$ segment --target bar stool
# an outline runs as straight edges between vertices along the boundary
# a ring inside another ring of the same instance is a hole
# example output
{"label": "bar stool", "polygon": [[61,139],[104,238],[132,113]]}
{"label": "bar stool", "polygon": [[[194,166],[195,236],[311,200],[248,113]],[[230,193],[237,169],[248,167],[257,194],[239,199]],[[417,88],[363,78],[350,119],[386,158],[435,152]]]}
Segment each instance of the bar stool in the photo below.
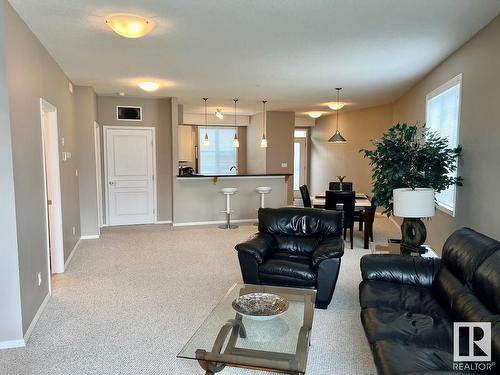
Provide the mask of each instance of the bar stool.
{"label": "bar stool", "polygon": [[265,206],[265,195],[270,193],[272,191],[272,187],[261,186],[256,188],[257,193],[261,194],[260,195],[260,208],[264,208]]}
{"label": "bar stool", "polygon": [[232,211],[231,210],[230,197],[236,193],[238,189],[236,188],[221,188],[221,193],[225,195],[226,199],[226,207],[224,211],[220,211],[225,213],[226,215],[226,223],[222,225],[219,226],[219,228],[224,229],[235,229],[239,226],[235,225],[231,225],[230,220],[230,215]]}

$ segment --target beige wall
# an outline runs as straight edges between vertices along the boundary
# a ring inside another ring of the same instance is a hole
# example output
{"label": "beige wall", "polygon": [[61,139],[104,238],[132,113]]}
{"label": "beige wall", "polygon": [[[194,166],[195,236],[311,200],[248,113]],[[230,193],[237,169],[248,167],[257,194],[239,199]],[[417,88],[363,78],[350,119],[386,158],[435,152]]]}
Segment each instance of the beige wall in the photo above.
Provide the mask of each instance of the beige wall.
{"label": "beige wall", "polygon": [[[268,142],[268,146],[266,150],[266,173],[288,173],[293,174],[294,166],[294,140],[295,118],[295,112],[267,111],[266,134]],[[289,178],[287,183],[288,187],[288,196],[287,203],[290,204],[293,202],[293,179]],[[260,148],[260,141],[253,146]],[[286,163],[287,167],[282,167],[282,163]]]}
{"label": "beige wall", "polygon": [[98,203],[97,198],[97,187],[94,128],[97,115],[97,108],[96,95],[92,87],[74,87],[76,116],[78,135],[79,161],[78,167],[79,171],[80,212],[81,236],[95,236],[99,234],[99,226],[97,208]]}
{"label": "beige wall", "polygon": [[463,73],[461,120],[459,132],[459,141],[463,148],[463,154],[459,166],[459,173],[464,179],[464,186],[457,189],[456,218],[439,211],[431,221],[426,223],[430,244],[440,251],[445,239],[456,229],[463,226],[468,226],[500,240],[500,227],[498,223],[500,180],[499,173],[500,105],[500,17],[498,17],[449,57],[420,82],[399,99],[394,106],[394,122],[425,122],[425,96],[430,92],[458,74]]}
{"label": "beige wall", "polygon": [[341,133],[348,141],[344,144],[332,144],[327,142],[336,130],[336,115],[325,116],[318,119],[315,127],[311,129],[310,191],[311,195],[323,194],[328,188],[329,181],[338,181],[337,175],[346,175],[346,181],[352,181],[355,191],[371,194],[372,189],[371,174],[371,168],[368,160],[363,157],[359,150],[363,148],[371,148],[370,140],[378,138],[392,125],[392,105],[386,105],[354,111],[339,111],[339,129]]}
{"label": "beige wall", "polygon": [[263,115],[261,112],[250,117],[250,124],[247,129],[247,173],[252,174],[261,174],[266,173],[266,150],[259,147],[262,135],[262,127]]}
{"label": "beige wall", "polygon": [[[22,310],[23,332],[25,332],[49,290],[47,261],[45,201],[40,114],[40,97],[57,107],[59,138],[65,137],[65,146],[59,150],[72,152],[72,159],[60,164],[64,245],[65,260],[69,255],[80,235],[80,224],[78,180],[75,173],[78,165],[77,130],[76,126],[74,97],[68,89],[69,80],[31,31],[15,12],[7,1],[1,0],[5,18],[5,27],[2,33],[5,39],[5,51],[6,67],[10,104],[10,115],[17,223],[19,269]],[[42,285],[38,287],[37,278],[38,271],[42,273]],[[73,236],[73,226],[76,232]]]}
{"label": "beige wall", "polygon": [[13,161],[11,135],[10,116],[4,49],[5,45],[5,25],[4,21],[5,5],[2,1],[0,5],[0,177],[0,195],[1,199],[0,220],[0,225],[2,236],[2,244],[0,248],[0,294],[1,298],[0,317],[0,342],[22,340],[23,334],[20,289],[16,217]]}
{"label": "beige wall", "polygon": [[[156,127],[156,133],[157,201],[157,211],[158,221],[172,221],[172,124],[171,103],[171,99],[158,99],[106,96],[97,96],[97,121],[101,127],[108,126],[133,126]],[[119,121],[116,117],[116,105],[141,106],[143,113],[143,119],[141,122],[133,121]],[[106,181],[104,175],[102,181]],[[104,149],[102,153],[104,160]]]}

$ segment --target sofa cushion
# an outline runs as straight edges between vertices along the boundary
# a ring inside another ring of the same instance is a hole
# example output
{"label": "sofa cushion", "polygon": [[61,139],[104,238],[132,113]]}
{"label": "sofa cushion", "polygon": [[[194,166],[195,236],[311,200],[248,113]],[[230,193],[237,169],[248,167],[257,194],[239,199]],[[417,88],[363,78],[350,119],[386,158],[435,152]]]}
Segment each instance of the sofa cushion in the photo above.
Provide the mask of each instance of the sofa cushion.
{"label": "sofa cushion", "polygon": [[453,367],[453,355],[451,351],[443,350],[415,345],[402,345],[397,341],[377,341],[372,345],[372,349],[376,366],[379,374],[387,375],[406,374],[422,374],[436,371],[442,374],[442,372],[452,371]]}
{"label": "sofa cushion", "polygon": [[282,253],[275,257],[274,256],[267,260],[259,266],[259,273],[261,281],[268,284],[313,287],[316,283],[316,275],[310,263],[310,258],[303,257],[287,258],[281,256]]}
{"label": "sofa cushion", "polygon": [[360,283],[359,288],[360,303],[362,308],[372,308],[389,309],[406,312],[426,314],[435,317],[441,316],[448,318],[448,313],[439,304],[434,297],[430,288],[418,287],[374,280],[365,280]]}
{"label": "sofa cushion", "polygon": [[477,268],[472,281],[472,287],[474,291],[480,299],[482,303],[486,305],[493,313],[500,314],[500,267],[499,269],[500,261],[500,250],[489,257]]}
{"label": "sofa cushion", "polygon": [[[467,285],[465,285],[446,268],[442,268],[437,275],[432,288],[437,298],[455,320],[456,321],[494,321],[500,317],[495,314],[484,305]],[[499,289],[493,289],[493,293]]]}
{"label": "sofa cushion", "polygon": [[312,208],[297,208],[285,207],[283,208],[260,208],[258,212],[259,226],[259,232],[264,232],[276,235],[300,236],[307,237],[327,238],[332,237],[339,237],[342,232],[342,212],[321,210]]}
{"label": "sofa cushion", "polygon": [[488,237],[469,228],[461,228],[453,233],[444,244],[442,258],[443,263],[462,283],[467,284],[471,283],[474,274],[476,270],[482,262],[496,251],[500,249],[500,242]]}
{"label": "sofa cushion", "polygon": [[362,310],[361,315],[361,319],[365,328],[365,332],[369,342],[372,343],[382,340],[400,341],[406,345],[410,345],[431,346],[439,349],[451,351],[452,347],[453,324],[445,317],[434,317],[426,314],[387,309],[367,308]]}
{"label": "sofa cushion", "polygon": [[273,236],[276,242],[276,246],[281,249],[290,253],[307,254],[311,254],[320,243],[321,239],[317,237],[306,237],[276,234]]}

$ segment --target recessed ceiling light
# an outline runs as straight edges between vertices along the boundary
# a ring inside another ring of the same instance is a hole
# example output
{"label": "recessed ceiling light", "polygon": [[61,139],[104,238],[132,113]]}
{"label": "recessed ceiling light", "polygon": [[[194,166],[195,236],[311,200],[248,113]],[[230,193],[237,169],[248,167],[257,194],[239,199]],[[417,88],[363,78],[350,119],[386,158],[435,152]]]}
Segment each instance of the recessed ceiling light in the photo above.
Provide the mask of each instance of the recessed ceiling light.
{"label": "recessed ceiling light", "polygon": [[311,118],[316,119],[320,117],[321,117],[322,113],[323,112],[314,111],[313,112],[309,112],[308,114]]}
{"label": "recessed ceiling light", "polygon": [[114,14],[107,17],[105,21],[108,26],[116,33],[124,37],[129,38],[139,38],[144,36],[151,32],[155,25],[153,21],[150,20],[143,17],[131,14]]}
{"label": "recessed ceiling light", "polygon": [[150,92],[154,91],[158,89],[160,85],[158,83],[154,82],[142,82],[138,83],[138,85],[142,90]]}

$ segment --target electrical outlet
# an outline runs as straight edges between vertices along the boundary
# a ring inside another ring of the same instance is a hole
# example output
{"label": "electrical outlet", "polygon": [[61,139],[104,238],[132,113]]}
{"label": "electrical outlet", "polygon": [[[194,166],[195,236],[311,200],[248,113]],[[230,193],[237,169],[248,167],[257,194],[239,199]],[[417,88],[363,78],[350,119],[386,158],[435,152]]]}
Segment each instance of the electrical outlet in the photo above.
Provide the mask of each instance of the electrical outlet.
{"label": "electrical outlet", "polygon": [[78,169],[75,169],[75,174],[77,178],[78,176]]}
{"label": "electrical outlet", "polygon": [[76,233],[76,229],[74,225],[72,228],[72,234],[75,235]]}
{"label": "electrical outlet", "polygon": [[287,168],[287,162],[282,162],[281,165],[282,168]]}
{"label": "electrical outlet", "polygon": [[64,148],[65,144],[65,138],[63,137],[61,137],[61,146],[63,146]]}
{"label": "electrical outlet", "polygon": [[38,286],[40,286],[42,282],[42,279],[41,272],[38,272]]}

